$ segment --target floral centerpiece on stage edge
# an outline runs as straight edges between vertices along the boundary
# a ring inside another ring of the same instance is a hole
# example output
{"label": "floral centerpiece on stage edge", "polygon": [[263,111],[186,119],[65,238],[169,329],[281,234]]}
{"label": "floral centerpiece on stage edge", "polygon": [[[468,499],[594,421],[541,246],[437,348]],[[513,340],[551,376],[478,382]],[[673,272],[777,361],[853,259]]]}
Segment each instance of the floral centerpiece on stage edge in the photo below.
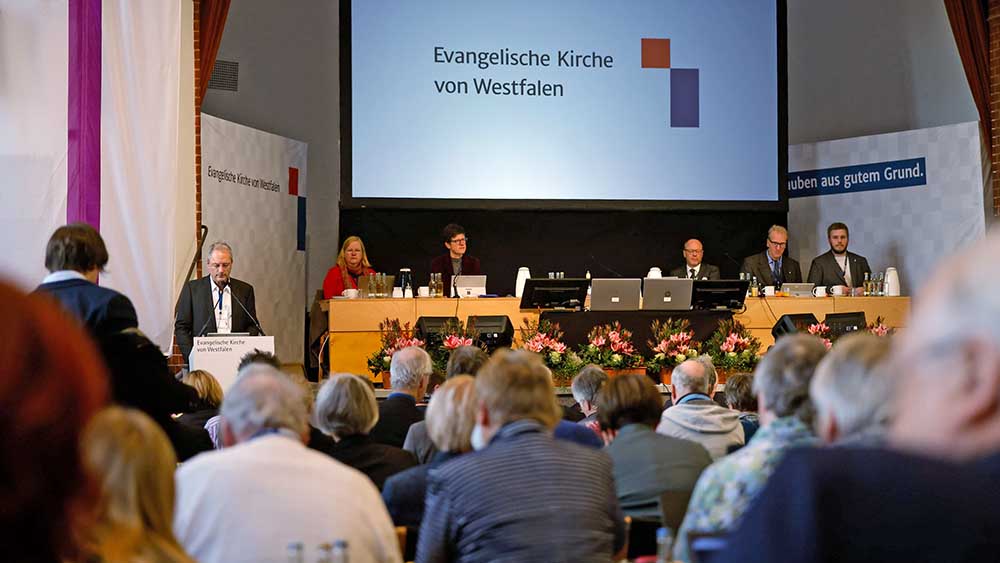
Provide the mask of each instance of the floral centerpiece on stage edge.
{"label": "floral centerpiece on stage edge", "polygon": [[476,334],[474,322],[470,322],[467,326],[457,319],[450,319],[443,324],[440,334],[441,344],[428,350],[435,370],[440,374],[444,374],[452,351],[461,346],[469,346],[474,345]]}
{"label": "floral centerpiece on stage edge", "polygon": [[884,320],[882,316],[878,316],[875,321],[872,322],[867,325],[866,330],[870,333],[876,336],[883,337],[891,336],[895,333],[895,329],[891,328],[884,324]]}
{"label": "floral centerpiece on stage edge", "polygon": [[389,370],[392,356],[398,350],[412,346],[423,347],[425,342],[414,337],[413,330],[409,323],[403,323],[398,319],[385,318],[379,325],[381,344],[380,349],[371,355],[367,361],[368,368],[372,375],[376,376],[385,371]]}
{"label": "floral centerpiece on stage edge", "polygon": [[760,341],[751,334],[749,330],[738,321],[731,319],[720,323],[717,329],[705,344],[704,349],[710,355],[717,370],[729,372],[750,371],[754,368],[759,360]]}
{"label": "floral centerpiece on stage edge", "polygon": [[583,363],[590,363],[598,365],[603,368],[618,369],[625,369],[643,367],[644,363],[643,357],[637,353],[631,341],[632,333],[621,326],[620,322],[616,321],[609,325],[600,325],[592,328],[588,335],[588,343],[581,347],[578,355]]}
{"label": "floral centerpiece on stage edge", "polygon": [[812,324],[807,329],[808,333],[822,339],[828,350],[832,347],[831,331],[830,327],[823,322]]}
{"label": "floral centerpiece on stage edge", "polygon": [[558,386],[565,386],[569,384],[582,363],[579,357],[562,342],[563,333],[558,324],[547,320],[532,321],[524,317],[523,326],[518,329],[522,343],[520,348],[539,354],[547,367],[552,371],[554,384]]}
{"label": "floral centerpiece on stage edge", "polygon": [[647,342],[654,355],[646,363],[647,368],[657,373],[664,369],[673,367],[687,360],[698,356],[700,344],[694,340],[694,334],[687,319],[678,319],[668,318],[663,321],[654,320],[651,325],[653,339]]}

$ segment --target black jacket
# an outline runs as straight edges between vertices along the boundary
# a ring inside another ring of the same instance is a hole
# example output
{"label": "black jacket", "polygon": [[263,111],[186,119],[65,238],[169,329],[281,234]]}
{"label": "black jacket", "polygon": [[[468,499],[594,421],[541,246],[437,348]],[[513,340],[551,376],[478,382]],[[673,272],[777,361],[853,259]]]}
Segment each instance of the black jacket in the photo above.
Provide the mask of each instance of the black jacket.
{"label": "black jacket", "polygon": [[363,435],[346,436],[332,445],[321,450],[317,447],[313,448],[328,454],[335,459],[364,473],[371,479],[377,488],[381,490],[387,478],[408,468],[418,465],[415,457],[410,453],[398,448],[374,442],[369,436]]}
{"label": "black jacket", "polygon": [[373,441],[399,448],[403,447],[405,439],[411,425],[424,419],[424,413],[417,407],[415,399],[411,396],[401,393],[393,393],[379,404],[379,420],[369,434]]}
{"label": "black jacket", "polygon": [[45,293],[55,297],[64,308],[79,318],[95,337],[118,332],[138,326],[137,315],[133,305],[126,296],[111,289],[99,286],[87,280],[76,278],[39,285],[35,292]]}
{"label": "black jacket", "polygon": [[[208,275],[197,280],[192,280],[185,284],[180,293],[175,310],[175,340],[180,349],[185,361],[189,360],[190,353],[193,347],[193,338],[217,331],[213,306],[211,279]],[[232,308],[232,333],[249,333],[254,336],[259,335],[254,322],[243,309],[244,306],[256,320],[255,299],[253,287],[245,282],[231,277],[230,284],[233,299]],[[243,306],[238,304],[237,299]]]}

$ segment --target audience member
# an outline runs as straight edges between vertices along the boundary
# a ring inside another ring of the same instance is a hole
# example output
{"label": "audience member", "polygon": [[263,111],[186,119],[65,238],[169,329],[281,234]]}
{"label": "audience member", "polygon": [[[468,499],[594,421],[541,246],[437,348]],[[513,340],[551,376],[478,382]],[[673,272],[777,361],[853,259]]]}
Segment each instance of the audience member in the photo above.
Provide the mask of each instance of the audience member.
{"label": "audience member", "polygon": [[660,434],[698,442],[707,450],[714,460],[724,456],[731,445],[743,445],[745,440],[738,413],[718,405],[707,394],[709,373],[715,371],[707,369],[711,362],[699,358],[683,362],[674,368],[672,375],[671,395],[674,399],[674,404],[663,412],[656,430]]}
{"label": "audience member", "polygon": [[393,354],[390,365],[390,374],[391,394],[378,405],[379,414],[378,420],[370,435],[375,442],[402,448],[410,426],[424,418],[424,414],[417,406],[417,402],[425,395],[430,375],[433,370],[431,358],[424,350],[418,347],[407,347]]}
{"label": "audience member", "polygon": [[744,430],[745,442],[748,444],[760,426],[758,411],[758,402],[753,390],[753,373],[738,373],[730,376],[727,380],[725,385],[724,394],[727,408],[739,412],[739,421]]}
{"label": "audience member", "polygon": [[614,438],[605,450],[612,460],[617,497],[625,514],[637,518],[660,518],[659,500],[661,494],[667,491],[692,491],[701,472],[713,462],[705,448],[695,442],[657,434],[654,430],[660,418],[663,400],[653,383],[645,375],[625,375],[611,379],[597,395],[597,409],[602,429]]}
{"label": "audience member", "polygon": [[1000,502],[995,476],[1000,473],[1000,335],[1000,295],[990,281],[1000,277],[1000,233],[993,233],[987,240],[949,257],[923,286],[905,330],[894,341],[888,370],[892,373],[894,398],[887,443],[897,451],[882,449],[829,448],[790,452],[731,539],[722,561],[786,561],[991,561],[997,558],[996,538],[1000,535],[1000,516],[995,509]]}
{"label": "audience member", "polygon": [[745,258],[739,271],[748,273],[757,279],[759,283],[765,286],[775,285],[779,286],[784,283],[798,283],[802,281],[801,269],[799,263],[790,257],[784,255],[788,242],[788,232],[785,227],[778,225],[772,225],[768,230],[765,251]]}
{"label": "audience member", "polygon": [[334,444],[325,453],[367,475],[380,490],[388,477],[417,464],[413,455],[399,448],[374,442],[369,435],[379,418],[379,411],[371,385],[366,379],[350,374],[335,374],[321,387],[317,398],[315,418],[319,428],[334,439]]}
{"label": "audience member", "polygon": [[590,364],[581,369],[571,382],[571,389],[574,400],[579,404],[581,412],[585,415],[583,419],[577,422],[596,432],[600,432],[598,421],[598,412],[596,399],[599,391],[607,382],[609,378],[600,366]]}
{"label": "audience member", "polygon": [[313,385],[306,378],[304,374],[297,370],[290,370],[281,372],[300,388],[307,414],[307,420],[309,420],[309,432],[308,439],[306,443],[309,448],[315,450],[325,453],[331,450],[335,445],[335,440],[316,426],[315,419],[315,414],[316,392]]}
{"label": "audience member", "polygon": [[80,325],[49,299],[26,295],[0,281],[0,300],[4,305],[4,322],[0,324],[0,450],[0,473],[5,484],[0,490],[0,539],[4,560],[54,563],[79,559],[74,529],[82,524],[75,519],[81,513],[90,512],[97,498],[82,461],[79,441],[85,426],[104,404],[107,396],[107,379],[98,353]]}
{"label": "audience member", "polygon": [[615,497],[611,461],[607,454],[553,439],[551,433],[560,416],[549,372],[536,354],[520,351],[498,351],[475,378],[479,405],[471,442],[478,452],[459,457],[429,471],[425,517],[420,532],[416,561],[544,561],[605,562],[625,544],[624,519]]}
{"label": "audience member", "polygon": [[327,273],[323,282],[323,290],[324,300],[342,296],[343,292],[348,289],[359,289],[359,279],[363,276],[376,273],[369,261],[363,241],[357,236],[349,236],[344,240],[335,264]]}
{"label": "audience member", "polygon": [[305,447],[303,440],[309,430],[301,390],[276,369],[266,366],[254,366],[254,370],[238,378],[226,395],[221,408],[224,450],[205,454],[183,465],[177,472],[177,508],[174,528],[179,541],[196,560],[206,563],[245,561],[285,561],[288,543],[302,542],[311,560],[313,546],[336,539],[346,540],[351,548],[351,562],[401,562],[398,544],[390,519],[376,488],[359,472]]}
{"label": "audience member", "polygon": [[432,397],[425,421],[429,433],[438,452],[430,463],[408,469],[386,479],[383,491],[383,499],[396,526],[419,527],[422,520],[427,486],[427,477],[430,469],[471,450],[471,433],[474,425],[478,405],[473,377],[465,375],[451,377]]}
{"label": "audience member", "polygon": [[110,373],[113,400],[123,406],[136,408],[151,417],[166,433],[179,460],[183,462],[201,452],[214,449],[210,437],[205,429],[182,424],[173,419],[172,414],[186,411],[197,398],[195,389],[178,381],[170,372],[166,358],[155,344],[135,329],[103,336],[100,340],[101,349]]}
{"label": "audience member", "polygon": [[[474,376],[482,366],[488,361],[489,357],[483,349],[476,346],[459,346],[452,351],[446,366],[446,378],[451,378],[460,375],[467,375]],[[424,464],[430,462],[438,451],[429,436],[425,421],[419,421],[412,424],[407,432],[402,449],[412,452],[420,464]]]}
{"label": "audience member", "polygon": [[890,405],[893,381],[887,372],[885,364],[889,354],[889,340],[865,332],[851,334],[839,339],[818,367],[810,386],[810,393],[816,412],[816,431],[819,438],[826,444],[860,446],[878,446],[883,444],[890,417]]}
{"label": "audience member", "polygon": [[85,461],[89,471],[99,485],[101,501],[95,513],[93,522],[81,533],[85,561],[122,562],[193,562],[177,541],[172,530],[175,498],[174,470],[178,462],[169,441],[160,427],[141,411],[112,407],[94,417],[87,427],[82,444]]}
{"label": "audience member", "polygon": [[133,305],[127,297],[111,289],[97,285],[98,277],[109,261],[109,255],[102,237],[95,228],[85,223],[74,223],[57,228],[46,245],[45,266],[49,273],[36,290],[55,297],[63,307],[74,315],[90,330],[91,334],[98,337],[138,326],[137,315]]}
{"label": "audience member", "polygon": [[222,402],[223,394],[221,386],[212,374],[204,370],[193,370],[184,374],[181,381],[195,389],[197,393],[197,398],[181,416],[176,419],[183,424],[200,428],[204,428],[209,419],[218,415],[218,409]]}
{"label": "audience member", "polygon": [[[271,367],[276,370],[281,371],[281,363],[275,354],[257,349],[243,355],[241,358],[237,368],[237,378],[254,370],[251,366],[261,365]],[[217,415],[208,419],[205,424],[205,428],[209,435],[215,449],[222,449],[223,447],[221,432],[221,417]]]}
{"label": "audience member", "polygon": [[817,365],[826,353],[826,348],[820,339],[808,334],[795,334],[781,338],[756,367],[753,385],[759,403],[761,426],[753,441],[738,451],[713,463],[699,478],[677,537],[673,557],[676,561],[692,561],[688,540],[689,533],[718,533],[730,530],[746,511],[750,504],[763,487],[786,451],[795,447],[812,445],[816,442],[808,422],[812,415],[809,393],[809,384]]}

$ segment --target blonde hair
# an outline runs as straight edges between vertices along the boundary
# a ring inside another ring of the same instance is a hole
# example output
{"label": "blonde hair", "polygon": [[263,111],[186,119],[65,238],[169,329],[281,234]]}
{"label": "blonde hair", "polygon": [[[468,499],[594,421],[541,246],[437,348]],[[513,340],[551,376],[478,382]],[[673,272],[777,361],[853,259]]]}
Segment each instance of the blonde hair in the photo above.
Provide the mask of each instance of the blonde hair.
{"label": "blonde hair", "polygon": [[212,374],[205,370],[192,370],[182,377],[182,382],[194,388],[198,392],[198,397],[204,401],[210,407],[217,408],[221,405],[223,398],[223,391],[220,384]]}
{"label": "blonde hair", "polygon": [[474,378],[467,375],[457,375],[449,379],[433,394],[426,412],[425,420],[429,437],[439,451],[450,452],[466,452],[471,450],[471,433],[475,424],[478,405]]}
{"label": "blonde hair", "polygon": [[362,256],[361,266],[362,272],[371,267],[363,241],[360,237],[352,235],[346,238],[343,242],[336,261],[337,265],[340,267],[342,276],[344,277],[345,287],[352,287],[347,277],[349,274],[348,269],[344,255],[348,246],[354,242],[358,242],[361,247],[361,258]]}
{"label": "blonde hair", "polygon": [[501,350],[495,354],[480,371],[476,378],[476,391],[479,399],[486,407],[494,424],[503,424],[524,419],[535,419],[550,428],[555,428],[562,415],[561,409],[556,400],[550,371],[542,362],[539,356],[525,350]]}
{"label": "blonde hair", "polygon": [[321,388],[317,396],[314,416],[317,427],[324,432],[338,439],[359,434],[368,434],[378,421],[379,413],[373,390],[369,381],[353,374],[344,373],[333,375]]}
{"label": "blonde hair", "polygon": [[174,506],[174,472],[177,462],[173,449],[161,428],[146,415],[137,410],[111,406],[95,416],[87,426],[82,441],[84,463],[101,490],[101,498],[92,523],[83,533],[84,550],[95,559],[107,561],[152,561],[193,562],[177,541],[172,530]]}

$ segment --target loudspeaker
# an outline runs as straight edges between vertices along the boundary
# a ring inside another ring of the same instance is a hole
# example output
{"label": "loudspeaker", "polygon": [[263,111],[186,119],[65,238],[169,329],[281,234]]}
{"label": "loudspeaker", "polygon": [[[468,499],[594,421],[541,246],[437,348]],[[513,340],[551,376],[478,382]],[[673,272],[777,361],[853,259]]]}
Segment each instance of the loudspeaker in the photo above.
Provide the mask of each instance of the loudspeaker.
{"label": "loudspeaker", "polygon": [[443,340],[442,333],[445,326],[448,322],[457,323],[458,317],[444,317],[422,316],[417,319],[414,329],[414,336],[425,341],[426,348],[430,349],[441,345]]}
{"label": "loudspeaker", "polygon": [[508,316],[504,315],[496,316],[470,316],[468,320],[469,325],[473,327],[477,334],[476,341],[485,346],[486,350],[490,353],[500,348],[512,346],[514,334],[514,328]]}
{"label": "loudspeaker", "polygon": [[772,329],[772,335],[776,341],[780,336],[806,330],[810,325],[818,323],[818,319],[812,313],[804,313],[802,314],[787,314],[782,316],[777,322]]}
{"label": "loudspeaker", "polygon": [[830,328],[831,336],[835,338],[854,331],[863,330],[867,327],[865,312],[860,312],[830,313],[825,316],[824,323]]}

